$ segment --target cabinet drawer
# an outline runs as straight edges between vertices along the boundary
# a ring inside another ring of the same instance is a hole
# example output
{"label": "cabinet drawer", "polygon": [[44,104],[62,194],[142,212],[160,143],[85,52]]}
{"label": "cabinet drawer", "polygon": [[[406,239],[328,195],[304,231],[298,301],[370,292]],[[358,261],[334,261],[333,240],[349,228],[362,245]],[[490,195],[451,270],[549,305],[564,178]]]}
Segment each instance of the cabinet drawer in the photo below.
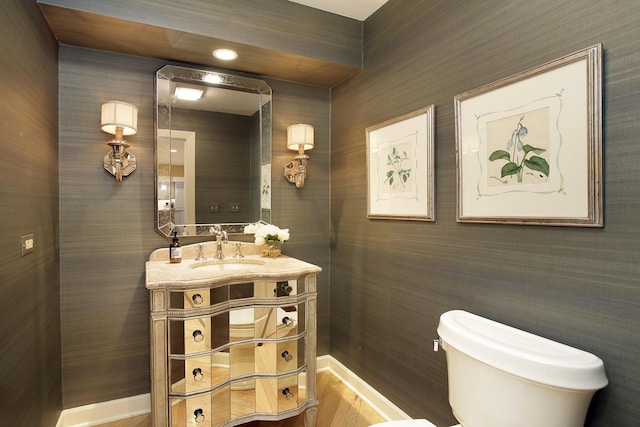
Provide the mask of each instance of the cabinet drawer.
{"label": "cabinet drawer", "polygon": [[183,310],[206,307],[228,301],[229,297],[229,293],[228,286],[221,286],[223,287],[198,289],[185,291],[169,291],[169,308]]}
{"label": "cabinet drawer", "polygon": [[[276,378],[257,378],[255,381],[255,396],[256,406],[255,411],[260,412],[277,413],[292,410],[306,403],[306,374],[302,373]],[[232,410],[234,406],[234,397],[232,394]]]}
{"label": "cabinet drawer", "polygon": [[248,416],[255,413],[271,413],[275,414],[295,409],[305,404],[307,400],[306,395],[306,372],[284,376],[263,378],[263,377],[231,382],[230,392],[231,412],[232,418]]}
{"label": "cabinet drawer", "polygon": [[207,394],[206,395],[181,399],[173,399],[171,406],[171,422],[172,427],[212,427],[216,425],[213,420],[211,395]]}
{"label": "cabinet drawer", "polygon": [[170,309],[186,310],[198,308],[202,308],[226,302],[256,298],[278,298],[304,294],[306,292],[304,279],[294,280],[270,281],[262,281],[239,283],[211,288],[207,288],[184,291],[170,291],[168,305]]}
{"label": "cabinet drawer", "polygon": [[170,394],[181,396],[200,392],[215,388],[232,380],[253,375],[279,375],[299,370],[305,366],[305,351],[306,337],[301,337],[297,339],[282,341],[273,341],[261,343],[252,342],[233,345],[221,351],[195,357],[173,357],[169,358]]}
{"label": "cabinet drawer", "polygon": [[229,314],[226,312],[212,316],[184,319],[169,319],[169,334],[168,338],[169,350],[169,355],[188,355],[203,352],[208,352],[214,349],[227,344],[230,342],[229,333]]}
{"label": "cabinet drawer", "polygon": [[254,351],[255,357],[255,374],[280,374],[297,370],[305,365],[305,348],[306,338],[302,337],[297,339],[284,341],[259,343],[255,347]]}
{"label": "cabinet drawer", "polygon": [[231,382],[231,384],[198,396],[179,398],[171,397],[170,416],[172,427],[218,427],[233,418],[250,416],[255,413],[278,413],[292,410],[304,405],[307,401],[306,392],[306,371],[295,374],[276,377],[245,379]]}
{"label": "cabinet drawer", "polygon": [[305,365],[305,349],[306,337],[295,340],[282,342],[277,342],[276,357],[277,362],[276,365],[276,371],[278,374],[296,370]]}
{"label": "cabinet drawer", "polygon": [[169,358],[169,365],[170,387],[169,392],[173,395],[185,395],[207,390],[229,382],[230,377],[229,350],[203,356],[187,358]]}
{"label": "cabinet drawer", "polygon": [[[216,353],[218,360],[222,361],[226,358],[229,375],[232,380],[238,378],[256,374],[265,375],[281,374],[298,370],[305,366],[305,352],[306,336],[295,339],[284,341],[253,342],[234,344],[229,347],[228,351]],[[218,368],[218,372],[222,372],[224,368]]]}
{"label": "cabinet drawer", "polygon": [[239,308],[211,316],[183,319],[169,318],[169,355],[188,355],[205,352],[209,352],[232,343],[258,340],[262,338],[273,339],[281,339],[292,338],[303,334],[306,330],[306,307],[305,302],[293,305],[280,307],[276,306],[261,306],[246,308]]}
{"label": "cabinet drawer", "polygon": [[231,414],[231,395],[229,386],[225,386],[212,392],[198,396],[185,398],[172,398],[170,405],[170,413],[171,427],[216,427],[222,425],[230,420]]}
{"label": "cabinet drawer", "polygon": [[[293,337],[306,331],[306,306],[304,302],[299,304],[287,306],[266,306],[254,308],[255,338],[282,338]],[[233,314],[231,318],[231,327],[233,327]]]}
{"label": "cabinet drawer", "polygon": [[170,391],[171,394],[184,394],[207,390],[212,387],[212,372],[211,355],[194,358],[184,359],[169,359]]}

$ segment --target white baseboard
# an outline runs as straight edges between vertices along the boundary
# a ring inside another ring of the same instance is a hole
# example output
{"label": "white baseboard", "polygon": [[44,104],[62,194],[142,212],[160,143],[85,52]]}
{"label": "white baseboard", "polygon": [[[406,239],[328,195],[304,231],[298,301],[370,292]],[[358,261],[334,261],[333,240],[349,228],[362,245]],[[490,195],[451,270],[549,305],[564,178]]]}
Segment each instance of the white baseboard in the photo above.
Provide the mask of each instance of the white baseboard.
{"label": "white baseboard", "polygon": [[69,409],[63,410],[55,427],[88,427],[144,414],[150,413],[151,403],[150,398],[150,394],[143,394],[110,401],[102,402]]}
{"label": "white baseboard", "polygon": [[412,418],[367,383],[346,367],[336,359],[329,355],[317,357],[317,372],[329,371],[335,376],[340,379],[343,384],[361,398],[387,421],[394,420],[408,420]]}
{"label": "white baseboard", "polygon": [[[135,396],[63,410],[55,427],[88,427],[144,414],[151,413],[150,393]],[[327,355],[318,357],[317,362],[317,372],[329,371],[338,378],[350,389],[381,415],[386,420],[396,420],[411,419],[408,415],[331,356]]]}

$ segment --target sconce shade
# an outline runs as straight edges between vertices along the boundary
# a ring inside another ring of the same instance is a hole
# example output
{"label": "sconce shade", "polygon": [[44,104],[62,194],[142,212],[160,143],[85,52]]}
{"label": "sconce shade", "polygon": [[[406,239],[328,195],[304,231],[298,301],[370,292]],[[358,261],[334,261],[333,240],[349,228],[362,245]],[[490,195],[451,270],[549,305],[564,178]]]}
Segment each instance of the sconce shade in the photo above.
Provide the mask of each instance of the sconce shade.
{"label": "sconce shade", "polygon": [[117,127],[122,127],[123,131],[123,135],[134,135],[137,131],[137,120],[138,108],[134,105],[119,101],[108,101],[102,105],[101,128],[104,132],[115,135]]}
{"label": "sconce shade", "polygon": [[304,150],[309,150],[314,148],[314,129],[312,125],[306,124],[294,124],[287,127],[287,148],[293,150],[298,151],[301,144]]}

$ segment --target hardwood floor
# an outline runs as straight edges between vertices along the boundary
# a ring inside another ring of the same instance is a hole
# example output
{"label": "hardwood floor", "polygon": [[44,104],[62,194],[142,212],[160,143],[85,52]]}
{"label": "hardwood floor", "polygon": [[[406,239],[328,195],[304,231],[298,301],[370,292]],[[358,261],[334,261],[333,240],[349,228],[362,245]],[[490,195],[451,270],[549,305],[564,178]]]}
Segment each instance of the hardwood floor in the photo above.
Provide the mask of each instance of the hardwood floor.
{"label": "hardwood floor", "polygon": [[[317,377],[317,392],[320,403],[318,411],[316,427],[366,427],[372,424],[384,421],[384,418],[349,389],[337,378],[329,372],[320,372]],[[256,421],[245,424],[246,427],[304,427],[304,413],[299,416],[276,422]],[[99,427],[150,427],[151,423],[149,414],[139,416],[100,425]]]}

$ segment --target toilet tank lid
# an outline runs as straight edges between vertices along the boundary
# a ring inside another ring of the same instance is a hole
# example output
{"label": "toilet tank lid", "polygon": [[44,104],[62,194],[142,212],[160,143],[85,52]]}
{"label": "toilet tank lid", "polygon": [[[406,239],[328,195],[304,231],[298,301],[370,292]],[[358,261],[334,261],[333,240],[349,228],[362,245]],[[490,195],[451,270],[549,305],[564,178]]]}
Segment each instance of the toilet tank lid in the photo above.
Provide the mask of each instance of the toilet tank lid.
{"label": "toilet tank lid", "polygon": [[593,354],[482,317],[462,310],[452,310],[441,315],[437,331],[441,339],[443,348],[447,351],[449,346],[469,356],[493,367],[530,380],[551,386],[577,390],[596,390],[605,387],[608,383],[602,360]]}

